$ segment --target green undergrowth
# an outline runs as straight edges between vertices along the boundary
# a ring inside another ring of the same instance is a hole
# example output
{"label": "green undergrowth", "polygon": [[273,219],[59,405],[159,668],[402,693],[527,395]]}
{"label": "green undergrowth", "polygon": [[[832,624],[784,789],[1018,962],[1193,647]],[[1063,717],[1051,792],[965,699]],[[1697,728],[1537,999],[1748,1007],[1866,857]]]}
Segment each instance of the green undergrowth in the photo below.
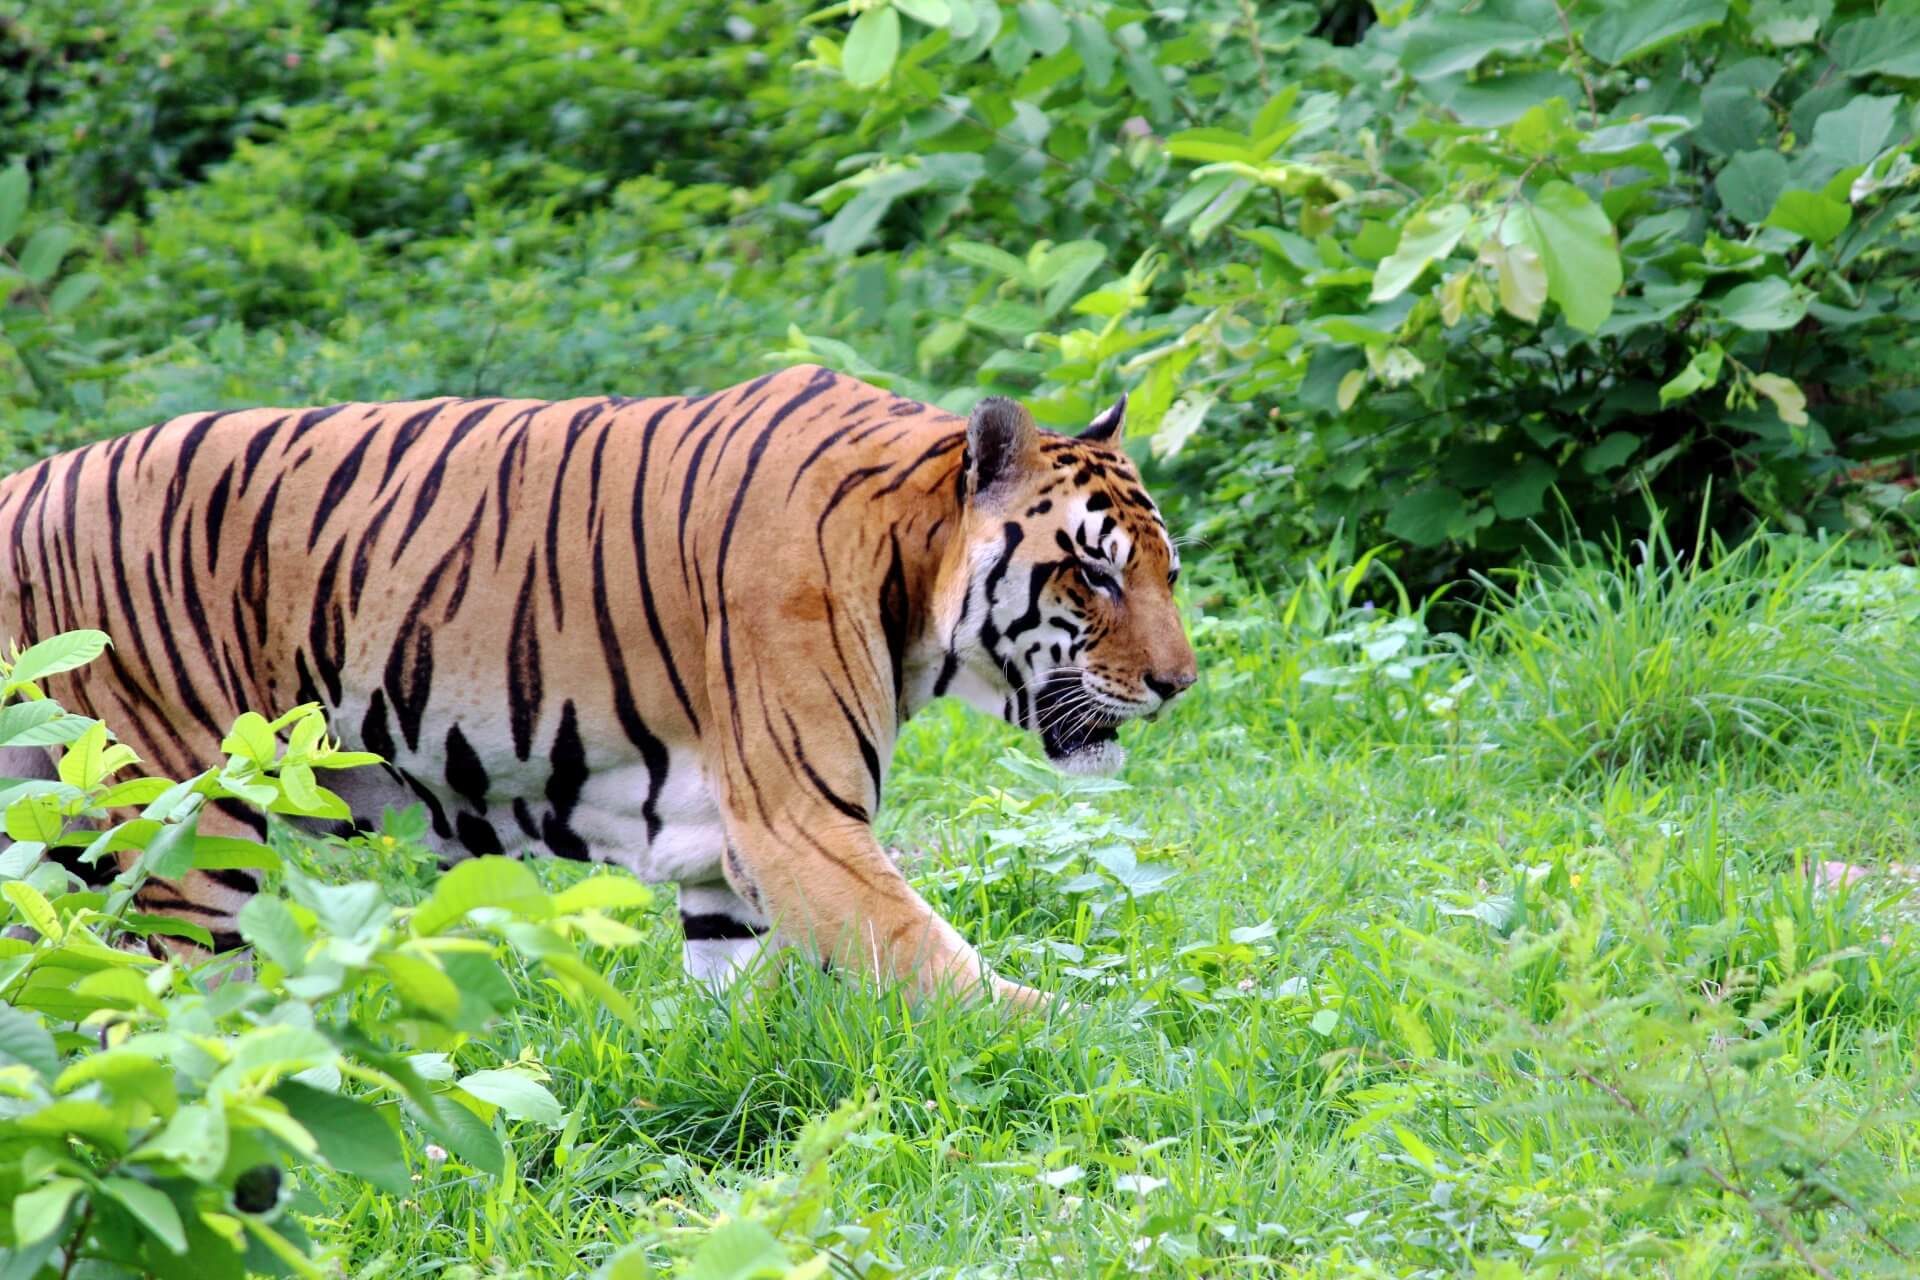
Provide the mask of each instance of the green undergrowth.
{"label": "green undergrowth", "polygon": [[[327,1181],[311,1234],[339,1250],[348,1274],[701,1275],[1910,1275],[1920,959],[1907,873],[1920,861],[1920,699],[1897,659],[1914,641],[1920,578],[1910,567],[1852,568],[1829,549],[1763,541],[1692,564],[1659,546],[1581,557],[1511,584],[1470,638],[1433,634],[1367,562],[1305,564],[1287,597],[1227,599],[1239,584],[1199,579],[1193,623],[1206,678],[1171,715],[1123,731],[1132,759],[1118,781],[1068,782],[1033,762],[1017,734],[945,705],[913,723],[897,756],[884,826],[924,893],[1007,974],[1060,991],[1073,1004],[1040,1026],[988,1009],[922,1007],[794,964],[777,990],[704,995],[681,980],[670,894],[639,945],[599,956],[639,1012],[634,1026],[593,1017],[528,974],[520,1002],[476,1048],[489,1060],[538,1062],[562,1111],[550,1124],[512,1124],[504,1179],[413,1149],[414,1191],[405,1197]],[[382,874],[397,898],[434,880],[400,823],[397,837],[311,855],[334,875]],[[580,872],[546,862],[550,885]]]}

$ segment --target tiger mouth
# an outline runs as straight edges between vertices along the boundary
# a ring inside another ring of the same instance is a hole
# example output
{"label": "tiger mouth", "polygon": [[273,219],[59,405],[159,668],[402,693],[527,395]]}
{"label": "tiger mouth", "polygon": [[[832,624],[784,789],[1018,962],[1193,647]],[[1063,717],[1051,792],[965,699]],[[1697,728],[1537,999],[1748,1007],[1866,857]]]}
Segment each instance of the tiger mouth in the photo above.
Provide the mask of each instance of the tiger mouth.
{"label": "tiger mouth", "polygon": [[1035,702],[1035,717],[1043,747],[1050,760],[1059,763],[1098,749],[1114,741],[1122,719],[1090,703],[1080,681],[1055,678],[1043,683]]}

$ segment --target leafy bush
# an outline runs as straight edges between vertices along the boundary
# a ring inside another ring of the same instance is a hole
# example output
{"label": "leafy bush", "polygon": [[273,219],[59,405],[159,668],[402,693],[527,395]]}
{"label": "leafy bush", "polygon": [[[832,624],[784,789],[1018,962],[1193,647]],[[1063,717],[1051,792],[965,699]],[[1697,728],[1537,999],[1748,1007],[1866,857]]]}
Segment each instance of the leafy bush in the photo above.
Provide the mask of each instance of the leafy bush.
{"label": "leafy bush", "polygon": [[[863,8],[844,47],[820,43],[820,59],[874,90],[864,127],[882,141],[874,161],[815,197],[838,210],[823,232],[828,249],[857,248],[893,201],[935,191],[918,234],[991,274],[919,354],[923,377],[1038,387],[1048,421],[1081,420],[1111,381],[1137,383],[1132,420],[1201,487],[1200,533],[1265,572],[1299,540],[1318,546],[1339,523],[1369,539],[1384,530],[1421,550],[1408,565],[1422,590],[1470,565],[1505,561],[1534,542],[1530,524],[1556,491],[1582,531],[1605,532],[1625,517],[1619,497],[1646,489],[1690,529],[1709,493],[1708,526],[1733,531],[1761,516],[1795,529],[1864,527],[1910,502],[1901,484],[1920,438],[1912,423],[1908,224],[1915,209],[1910,50],[1920,44],[1920,18],[1842,2],[1816,11],[1690,3],[1675,11],[1536,0],[1398,7],[1349,49],[1307,38],[1299,7],[1202,4],[1150,42],[1139,11],[1095,4],[1073,19],[1044,0],[962,38],[949,4]],[[954,241],[974,214],[981,226],[1027,222],[1106,246],[1112,266],[1141,265],[1167,231],[1181,236],[1152,289],[1033,306],[1019,242],[993,260]],[[862,358],[898,370],[905,362],[898,341]],[[1096,322],[1062,332],[1076,312]]]}
{"label": "leafy bush", "polygon": [[[468,1168],[498,1175],[506,1164],[495,1115],[555,1125],[562,1114],[534,1062],[512,1062],[463,1071],[454,1064],[459,1048],[515,1000],[500,961],[517,955],[572,994],[633,1020],[633,1006],[579,957],[573,939],[622,946],[637,935],[601,912],[645,903],[649,892],[628,876],[596,876],[550,896],[522,864],[498,857],[468,861],[441,877],[423,903],[399,910],[378,883],[325,884],[282,868],[288,894],[260,893],[241,910],[237,925],[253,951],[252,969],[224,959],[196,966],[110,945],[116,935],[172,935],[210,946],[203,928],[133,911],[133,895],[149,877],[225,868],[280,869],[280,857],[267,845],[197,832],[202,805],[233,798],[271,812],[339,818],[345,806],[314,780],[314,768],[351,768],[372,758],[335,749],[317,709],[303,706],[272,721],[248,712],[233,725],[224,766],[183,781],[117,777],[137,761],[98,724],[43,698],[36,682],[89,661],[107,642],[98,632],[55,636],[0,664],[0,747],[64,745],[57,781],[0,781],[8,847],[0,856],[0,885],[14,934],[0,941],[0,1202],[0,1256],[10,1276],[323,1274],[299,1218],[318,1209],[300,1178],[330,1169],[400,1195],[411,1188],[400,1117]],[[122,870],[103,891],[85,888],[66,867],[121,855]]]}

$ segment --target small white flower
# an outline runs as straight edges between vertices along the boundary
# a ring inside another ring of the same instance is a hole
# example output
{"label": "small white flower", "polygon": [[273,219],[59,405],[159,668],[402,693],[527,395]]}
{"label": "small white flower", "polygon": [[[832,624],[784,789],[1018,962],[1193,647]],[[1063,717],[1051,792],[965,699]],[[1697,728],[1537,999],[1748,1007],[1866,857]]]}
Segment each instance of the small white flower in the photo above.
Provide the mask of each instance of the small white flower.
{"label": "small white flower", "polygon": [[437,1144],[428,1143],[423,1151],[428,1163],[437,1165],[446,1161],[448,1157],[448,1151]]}

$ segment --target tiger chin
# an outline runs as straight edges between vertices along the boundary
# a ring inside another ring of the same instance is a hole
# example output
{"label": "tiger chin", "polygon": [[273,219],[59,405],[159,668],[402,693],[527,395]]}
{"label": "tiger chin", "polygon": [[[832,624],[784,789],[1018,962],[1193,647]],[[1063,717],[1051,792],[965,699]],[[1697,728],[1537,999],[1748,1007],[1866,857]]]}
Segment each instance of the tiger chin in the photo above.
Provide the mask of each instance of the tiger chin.
{"label": "tiger chin", "polygon": [[[1195,682],[1195,662],[1173,596],[1178,550],[1118,441],[1124,400],[1071,436],[1045,431],[1013,400],[985,398],[965,419],[822,368],[803,365],[700,397],[462,398],[196,413],[49,459],[0,483],[0,644],[91,626],[114,637],[112,659],[49,681],[51,695],[114,726],[153,772],[185,777],[218,762],[223,729],[242,711],[319,701],[342,743],[388,762],[329,779],[360,821],[374,822],[386,805],[422,804],[443,859],[530,852],[625,866],[646,880],[679,884],[685,965],[696,979],[719,987],[788,949],[925,995],[945,989],[1046,1008],[1048,996],[997,976],[908,883],[871,831],[899,728],[927,702],[952,695],[1033,733],[1064,773],[1110,773],[1121,766],[1120,725],[1158,712]],[[258,886],[250,871],[220,870],[145,885],[137,905],[205,927],[221,948],[241,945],[234,917]],[[202,815],[205,834],[264,835],[261,817],[235,805]],[[0,776],[48,776],[53,762],[40,750],[2,749]]]}

